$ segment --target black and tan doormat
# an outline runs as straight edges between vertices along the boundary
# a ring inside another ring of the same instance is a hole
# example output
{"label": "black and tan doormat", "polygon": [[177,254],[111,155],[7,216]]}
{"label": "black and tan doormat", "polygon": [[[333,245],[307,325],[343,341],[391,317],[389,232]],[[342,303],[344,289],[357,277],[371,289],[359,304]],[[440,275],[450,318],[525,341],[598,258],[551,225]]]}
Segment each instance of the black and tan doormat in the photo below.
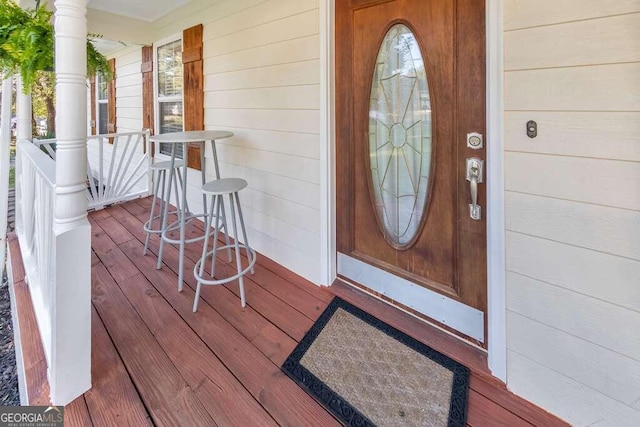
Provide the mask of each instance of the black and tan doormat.
{"label": "black and tan doormat", "polygon": [[282,366],[282,370],[346,425],[353,426],[464,426],[466,422],[467,397],[469,374],[468,368],[403,333],[339,298],[335,298],[316,322]]}

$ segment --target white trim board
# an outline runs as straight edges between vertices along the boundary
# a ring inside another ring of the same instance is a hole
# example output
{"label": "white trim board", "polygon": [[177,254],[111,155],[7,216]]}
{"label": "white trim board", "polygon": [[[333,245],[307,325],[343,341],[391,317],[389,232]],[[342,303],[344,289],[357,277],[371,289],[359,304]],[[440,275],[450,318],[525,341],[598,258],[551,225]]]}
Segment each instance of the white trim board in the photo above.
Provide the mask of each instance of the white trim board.
{"label": "white trim board", "polygon": [[320,6],[320,151],[320,218],[321,222],[320,231],[320,285],[330,286],[337,277],[336,240],[336,227],[335,138],[335,59],[334,38],[335,4],[334,0],[322,0]]}
{"label": "white trim board", "polygon": [[[504,118],[503,95],[503,8],[504,0],[486,0],[487,93],[487,219],[488,325],[488,351],[489,367],[493,375],[506,383],[506,310],[505,255],[504,182],[504,144],[503,140]],[[334,93],[334,60],[335,0],[320,0],[320,21],[321,83],[321,91],[328,88],[330,93],[321,92],[321,176],[321,219],[320,236],[327,236],[325,241],[321,241],[321,257],[330,260],[321,263],[321,284],[330,285],[336,278],[336,266],[337,252],[335,244],[336,229],[335,216],[335,172]]]}
{"label": "white trim board", "polygon": [[505,264],[506,242],[505,211],[504,158],[504,123],[503,78],[504,74],[503,57],[503,10],[504,0],[487,0],[486,7],[487,95],[487,152],[486,156],[487,166],[487,257],[488,290],[487,301],[488,333],[488,365],[493,375],[506,383],[507,371],[506,319],[506,268]]}

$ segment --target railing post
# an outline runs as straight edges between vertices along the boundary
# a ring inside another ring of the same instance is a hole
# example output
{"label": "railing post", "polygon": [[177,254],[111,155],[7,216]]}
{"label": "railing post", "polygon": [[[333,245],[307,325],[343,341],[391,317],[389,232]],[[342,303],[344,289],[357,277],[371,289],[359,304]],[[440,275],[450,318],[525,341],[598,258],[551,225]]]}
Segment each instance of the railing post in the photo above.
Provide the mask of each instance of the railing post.
{"label": "railing post", "polygon": [[[25,94],[23,88],[22,80],[18,75],[16,78],[16,117],[17,121],[16,126],[16,141],[23,140],[32,140],[32,128],[31,124],[32,110],[31,93]],[[22,171],[21,157],[18,149],[16,152],[15,175],[16,180],[15,193],[15,218],[17,230],[22,230],[23,226],[22,197],[21,181],[20,179]]]}
{"label": "railing post", "polygon": [[52,334],[52,356],[49,370],[52,404],[67,404],[91,387],[91,228],[87,218],[86,179],[87,168],[86,63],[86,0],[55,0],[55,23],[56,119],[57,130],[56,165],[56,193],[54,229],[56,254],[55,267],[56,272]]}
{"label": "railing post", "polygon": [[8,208],[9,182],[10,154],[10,134],[12,87],[12,76],[2,76],[7,78],[3,79],[2,92],[2,100],[1,105],[0,120],[3,125],[0,135],[0,278],[4,274],[4,270],[6,250],[6,239],[8,220],[7,222]]}

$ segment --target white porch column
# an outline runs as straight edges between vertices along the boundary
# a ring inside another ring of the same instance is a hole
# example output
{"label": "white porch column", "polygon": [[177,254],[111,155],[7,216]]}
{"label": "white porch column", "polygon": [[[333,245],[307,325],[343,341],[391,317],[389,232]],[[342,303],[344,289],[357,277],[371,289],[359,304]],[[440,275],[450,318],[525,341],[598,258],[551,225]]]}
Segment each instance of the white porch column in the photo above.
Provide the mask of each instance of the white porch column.
{"label": "white porch column", "polygon": [[10,157],[10,133],[12,89],[12,76],[3,80],[2,91],[2,99],[0,117],[0,123],[2,124],[0,136],[0,277],[2,277],[4,270],[6,250],[6,238],[7,226],[8,204],[9,177]]}
{"label": "white porch column", "polygon": [[87,218],[87,199],[85,194],[87,174],[86,40],[87,31],[86,14],[86,0],[55,0],[55,35],[56,107],[56,200],[55,204],[56,268],[55,311],[53,324],[52,355],[49,373],[52,402],[56,404],[67,404],[91,387],[91,228]]}

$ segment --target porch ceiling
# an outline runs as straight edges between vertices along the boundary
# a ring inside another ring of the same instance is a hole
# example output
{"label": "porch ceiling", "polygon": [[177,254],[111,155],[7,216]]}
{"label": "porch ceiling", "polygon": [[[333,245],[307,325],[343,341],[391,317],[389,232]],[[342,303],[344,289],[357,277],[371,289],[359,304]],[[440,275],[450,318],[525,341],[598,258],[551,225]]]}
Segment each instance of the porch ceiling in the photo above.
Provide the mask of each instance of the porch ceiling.
{"label": "porch ceiling", "polygon": [[137,19],[149,22],[152,22],[164,16],[174,10],[190,2],[192,0],[89,0],[88,4],[88,8]]}

